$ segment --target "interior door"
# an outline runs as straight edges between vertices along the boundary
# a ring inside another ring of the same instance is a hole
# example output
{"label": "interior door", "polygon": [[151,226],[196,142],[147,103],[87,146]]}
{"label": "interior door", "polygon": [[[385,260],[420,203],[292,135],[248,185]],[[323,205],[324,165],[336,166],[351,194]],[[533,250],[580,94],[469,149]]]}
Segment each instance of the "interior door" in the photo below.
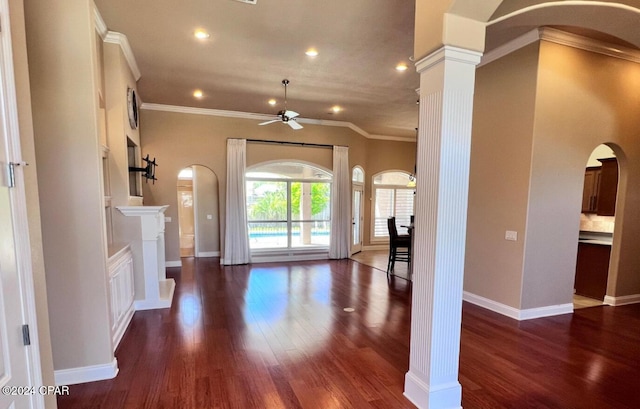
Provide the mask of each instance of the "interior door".
{"label": "interior door", "polygon": [[[25,310],[23,304],[21,282],[17,265],[16,248],[14,238],[14,228],[10,188],[8,187],[9,179],[9,173],[6,137],[4,133],[4,117],[0,116],[0,162],[2,177],[0,181],[0,233],[0,387],[2,391],[0,395],[0,409],[22,409],[31,408],[31,390],[24,390],[30,383],[28,372],[28,352],[23,342],[22,327],[24,321]],[[35,389],[33,395],[37,395],[39,390]]]}
{"label": "interior door", "polygon": [[[16,239],[22,240],[27,233],[23,213],[26,213],[22,198],[24,182],[20,171],[16,172],[18,176],[15,181],[16,188],[9,186],[12,179],[9,164],[13,156],[9,147],[19,144],[19,133],[15,126],[9,123],[7,116],[10,108],[16,108],[15,94],[9,90],[9,84],[13,83],[13,72],[10,54],[6,54],[7,44],[11,44],[9,22],[7,18],[8,12],[2,3],[0,11],[0,19],[2,23],[0,34],[0,389],[0,409],[25,409],[45,406],[37,388],[42,385],[32,385],[33,379],[39,379],[39,364],[32,361],[29,348],[24,345],[22,324],[28,323],[27,305],[26,278],[23,274],[20,266],[30,263],[30,257],[17,251]],[[32,347],[38,348],[34,338]]]}
{"label": "interior door", "polygon": [[362,250],[363,234],[364,208],[364,203],[363,198],[364,194],[364,190],[363,186],[354,184],[352,192],[352,231],[351,254],[359,253]]}

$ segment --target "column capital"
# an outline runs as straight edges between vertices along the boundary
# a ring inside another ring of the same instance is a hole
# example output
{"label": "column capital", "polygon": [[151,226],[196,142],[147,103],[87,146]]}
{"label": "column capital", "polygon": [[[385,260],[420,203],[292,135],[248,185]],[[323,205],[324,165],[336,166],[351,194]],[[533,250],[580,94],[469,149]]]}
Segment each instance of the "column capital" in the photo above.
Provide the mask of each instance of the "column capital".
{"label": "column capital", "polygon": [[475,65],[479,64],[482,56],[481,52],[446,45],[441,48],[426,56],[415,63],[418,74],[424,72],[444,61],[452,61]]}

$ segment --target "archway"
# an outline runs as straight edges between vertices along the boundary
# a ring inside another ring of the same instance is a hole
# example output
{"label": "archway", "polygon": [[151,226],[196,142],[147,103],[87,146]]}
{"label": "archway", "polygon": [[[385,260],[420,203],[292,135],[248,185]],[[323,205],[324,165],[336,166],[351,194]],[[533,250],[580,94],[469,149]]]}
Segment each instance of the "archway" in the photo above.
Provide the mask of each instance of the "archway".
{"label": "archway", "polygon": [[218,179],[214,172],[207,167],[199,165],[192,165],[181,170],[178,176],[177,186],[180,244],[180,257],[218,257],[220,253],[220,237],[218,199]]}

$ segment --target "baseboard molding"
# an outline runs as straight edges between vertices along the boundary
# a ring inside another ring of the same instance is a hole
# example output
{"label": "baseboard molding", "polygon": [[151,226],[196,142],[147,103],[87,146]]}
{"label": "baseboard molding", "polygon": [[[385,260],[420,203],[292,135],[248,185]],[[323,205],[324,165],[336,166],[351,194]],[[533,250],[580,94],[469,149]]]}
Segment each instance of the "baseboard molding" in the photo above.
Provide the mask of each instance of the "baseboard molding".
{"label": "baseboard molding", "polygon": [[459,382],[454,382],[442,385],[431,386],[426,383],[409,371],[405,376],[404,396],[418,408],[435,408],[462,409],[461,400],[462,389]]}
{"label": "baseboard molding", "polygon": [[519,321],[566,314],[573,313],[573,304],[571,303],[541,307],[529,309],[521,310],[465,291],[463,294],[463,300]]}
{"label": "baseboard molding", "polygon": [[168,267],[181,267],[182,265],[181,259],[177,261],[165,261],[165,266]]}
{"label": "baseboard molding", "polygon": [[114,357],[111,363],[107,364],[82,367],[59,370],[54,371],[54,376],[56,385],[70,385],[103,380],[111,379],[115,378],[118,373],[117,359]]}
{"label": "baseboard molding", "polygon": [[148,299],[134,301],[134,307],[136,311],[157,309],[161,309],[170,308],[172,304],[173,297],[175,290],[175,280],[171,279],[168,279],[160,282],[160,290],[159,299],[154,299],[146,300]]}
{"label": "baseboard molding", "polygon": [[210,252],[199,252],[197,255],[197,257],[220,257],[220,251],[214,251]]}
{"label": "baseboard molding", "polygon": [[251,263],[257,263],[280,262],[301,261],[324,260],[329,259],[328,253],[324,252],[322,253],[313,254],[290,255],[280,255],[268,256],[270,255],[252,256],[251,259]]}
{"label": "baseboard molding", "polygon": [[604,304],[613,306],[617,306],[633,304],[640,303],[640,294],[632,294],[634,295],[618,296],[620,297],[605,296],[604,300]]}

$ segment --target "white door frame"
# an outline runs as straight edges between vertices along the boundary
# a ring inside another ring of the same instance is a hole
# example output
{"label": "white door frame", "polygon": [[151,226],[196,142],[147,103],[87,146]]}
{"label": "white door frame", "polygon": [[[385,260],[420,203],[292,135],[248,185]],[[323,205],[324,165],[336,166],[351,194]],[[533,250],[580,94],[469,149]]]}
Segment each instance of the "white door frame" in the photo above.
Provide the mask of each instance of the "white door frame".
{"label": "white door frame", "polygon": [[[22,313],[25,324],[29,325],[30,339],[31,343],[26,348],[30,386],[38,387],[43,385],[40,356],[35,297],[31,256],[25,187],[23,170],[26,165],[22,160],[14,70],[8,0],[0,0],[0,25],[3,29],[0,33],[0,65],[2,84],[0,84],[0,98],[3,108],[1,114],[4,119],[4,132],[6,136],[7,160],[20,165],[15,166],[15,187],[9,189],[11,205],[11,214],[13,218],[15,251],[23,309]],[[31,395],[31,407],[40,409],[45,407],[44,396],[38,393]]]}
{"label": "white door frame", "polygon": [[[363,232],[364,220],[364,184],[355,182],[352,182],[352,207],[354,202],[353,199],[356,191],[360,191],[360,206],[359,213],[360,217],[357,222],[359,225],[359,244],[354,244],[353,227],[351,229],[351,239],[350,254],[352,255],[358,252],[362,251],[364,234]],[[352,209],[352,226],[356,223],[353,212],[353,206]]]}

